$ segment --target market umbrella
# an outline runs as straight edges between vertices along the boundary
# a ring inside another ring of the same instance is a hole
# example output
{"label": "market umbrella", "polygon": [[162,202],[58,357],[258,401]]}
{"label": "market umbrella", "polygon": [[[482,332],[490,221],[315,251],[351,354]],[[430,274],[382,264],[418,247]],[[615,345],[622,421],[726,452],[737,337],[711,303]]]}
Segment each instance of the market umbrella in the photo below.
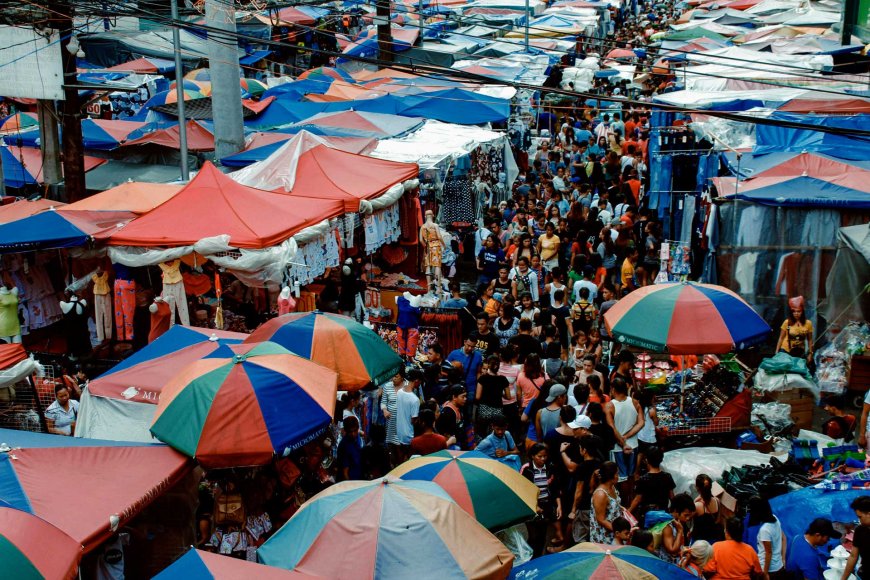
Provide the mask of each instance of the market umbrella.
{"label": "market umbrella", "polygon": [[255,578],[259,580],[300,580],[316,578],[306,574],[275,568],[231,557],[195,549],[191,549],[154,577],[154,580],[193,580],[197,579],[234,580],[245,578]]}
{"label": "market umbrella", "polygon": [[[173,89],[157,93],[146,102],[143,106],[144,109],[148,109],[168,104],[177,103],[177,91]],[[205,98],[205,95],[198,91],[185,88],[183,92],[184,98],[185,101],[203,98]]]}
{"label": "market umbrella", "polygon": [[30,113],[24,112],[22,113],[16,113],[5,118],[0,121],[0,133],[4,133],[17,132],[26,129],[33,128],[38,126],[38,120],[35,113]]}
{"label": "market umbrella", "polygon": [[346,72],[340,69],[332,67],[318,67],[316,68],[307,70],[298,76],[296,80],[313,79],[320,79],[324,78],[331,80],[343,80],[350,83],[354,83],[354,79]]}
{"label": "market umbrella", "polygon": [[500,530],[534,517],[536,512],[539,488],[512,468],[479,452],[473,451],[462,452],[446,450],[408,460],[389,473],[404,480],[422,480],[431,481],[441,486],[459,506],[476,518],[482,525],[491,530]]}
{"label": "market umbrella", "polygon": [[82,552],[82,546],[66,534],[54,526],[33,514],[10,507],[0,502],[0,559],[3,577],[19,580],[54,579],[71,579],[75,577]]}
{"label": "market umbrella", "polygon": [[650,580],[665,579],[674,580],[695,578],[694,576],[675,565],[664,561],[643,549],[631,546],[622,546],[581,543],[565,551],[532,560],[511,570],[510,579],[561,580],[574,580],[580,578],[591,580]]}
{"label": "market umbrella", "polygon": [[209,468],[260,465],[268,462],[274,455],[305,444],[325,429],[332,420],[336,398],[336,373],[293,354],[276,344],[265,342],[222,346],[207,356],[183,368],[163,389],[151,427],[154,436]]}
{"label": "market umbrella", "polygon": [[[182,84],[184,91],[197,92],[205,96],[211,95],[212,89],[210,81],[203,81],[184,79]],[[174,80],[169,87],[171,91],[175,91],[178,83]],[[177,96],[175,101],[177,103]]]}
{"label": "market umbrella", "polygon": [[765,321],[737,294],[721,286],[688,282],[651,285],[638,289],[616,303],[604,316],[605,325],[613,338],[622,343],[658,352],[666,352],[677,355],[726,353],[747,348],[762,343],[772,331]]}
{"label": "market umbrella", "polygon": [[250,97],[259,97],[262,93],[266,91],[268,87],[262,82],[258,80],[249,78],[241,78],[240,81],[241,87],[244,92],[247,92]]}
{"label": "market umbrella", "polygon": [[441,487],[429,481],[406,481],[388,477],[375,481],[346,481],[330,487],[308,500],[291,519],[258,549],[258,559],[264,564],[339,580],[364,580],[376,578],[430,578],[435,574],[444,578],[502,579],[507,576],[514,558],[502,543],[456,504]]}
{"label": "market umbrella", "polygon": [[369,383],[380,384],[396,374],[403,365],[402,360],[375,332],[348,317],[316,312],[293,313],[277,317],[263,324],[252,333],[246,342],[272,341],[299,355],[338,372],[338,390],[358,390]]}
{"label": "market umbrella", "polygon": [[638,57],[633,50],[617,48],[612,50],[606,55],[606,59],[634,58]]}

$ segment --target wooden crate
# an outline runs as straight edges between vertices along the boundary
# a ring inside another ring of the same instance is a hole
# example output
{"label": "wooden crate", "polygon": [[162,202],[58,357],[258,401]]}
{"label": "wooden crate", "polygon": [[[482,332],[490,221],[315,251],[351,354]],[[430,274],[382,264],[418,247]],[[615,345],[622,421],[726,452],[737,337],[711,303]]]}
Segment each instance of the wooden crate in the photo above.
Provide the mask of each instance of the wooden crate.
{"label": "wooden crate", "polygon": [[813,395],[808,389],[793,389],[786,391],[777,391],[765,393],[764,400],[787,404],[791,405],[791,417],[797,429],[812,429],[814,415],[817,405]]}

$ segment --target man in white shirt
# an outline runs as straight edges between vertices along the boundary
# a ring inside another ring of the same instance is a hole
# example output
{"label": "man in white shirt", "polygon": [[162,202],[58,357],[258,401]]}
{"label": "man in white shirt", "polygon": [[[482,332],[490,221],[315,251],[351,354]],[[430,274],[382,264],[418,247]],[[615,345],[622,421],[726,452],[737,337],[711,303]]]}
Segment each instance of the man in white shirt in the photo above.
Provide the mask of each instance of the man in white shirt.
{"label": "man in white shirt", "polygon": [[592,280],[594,273],[593,269],[590,265],[584,268],[582,279],[574,284],[572,292],[573,300],[575,303],[580,300],[579,293],[580,289],[585,287],[585,288],[589,289],[590,294],[589,301],[594,302],[597,296],[598,288]]}
{"label": "man in white shirt", "polygon": [[396,426],[397,436],[402,449],[402,461],[406,460],[408,456],[407,448],[414,436],[413,422],[419,414],[420,404],[420,398],[416,392],[422,383],[423,377],[422,371],[418,369],[413,369],[407,373],[407,380],[404,386],[396,394]]}

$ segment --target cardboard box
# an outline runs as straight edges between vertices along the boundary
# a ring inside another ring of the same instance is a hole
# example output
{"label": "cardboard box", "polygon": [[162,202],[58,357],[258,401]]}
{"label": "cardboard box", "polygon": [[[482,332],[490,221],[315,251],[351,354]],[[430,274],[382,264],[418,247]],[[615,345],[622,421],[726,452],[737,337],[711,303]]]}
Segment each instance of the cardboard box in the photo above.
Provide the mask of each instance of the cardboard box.
{"label": "cardboard box", "polygon": [[712,495],[718,499],[721,509],[725,510],[721,512],[723,517],[728,517],[733,516],[737,509],[737,499],[726,492],[724,488],[715,481],[713,481],[712,488]]}

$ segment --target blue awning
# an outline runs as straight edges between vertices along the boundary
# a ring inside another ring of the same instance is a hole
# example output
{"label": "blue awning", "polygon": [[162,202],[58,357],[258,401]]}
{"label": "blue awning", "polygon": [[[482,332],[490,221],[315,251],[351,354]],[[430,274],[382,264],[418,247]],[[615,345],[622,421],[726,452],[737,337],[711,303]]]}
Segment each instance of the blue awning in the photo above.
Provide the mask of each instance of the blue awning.
{"label": "blue awning", "polygon": [[239,61],[240,65],[249,66],[253,65],[273,53],[269,50],[259,50],[247,55],[240,57]]}

